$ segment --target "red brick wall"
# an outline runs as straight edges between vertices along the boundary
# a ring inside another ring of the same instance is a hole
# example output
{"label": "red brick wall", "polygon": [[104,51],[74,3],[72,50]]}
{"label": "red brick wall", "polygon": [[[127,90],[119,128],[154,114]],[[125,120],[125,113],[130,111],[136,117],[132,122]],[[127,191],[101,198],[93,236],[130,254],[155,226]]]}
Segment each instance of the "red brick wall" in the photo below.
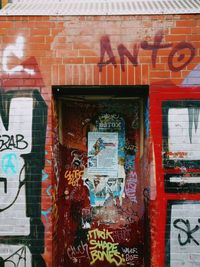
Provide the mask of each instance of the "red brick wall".
{"label": "red brick wall", "polygon": [[[198,76],[194,70],[198,65],[200,61],[200,15],[161,15],[159,16],[107,16],[47,17],[43,16],[21,17],[0,17],[0,27],[1,87],[6,91],[20,90],[23,96],[25,90],[37,89],[48,106],[48,118],[46,134],[45,163],[42,173],[41,194],[42,221],[44,226],[44,232],[45,250],[42,254],[47,266],[52,266],[52,219],[56,222],[56,204],[51,202],[56,200],[56,185],[52,173],[52,164],[51,160],[52,144],[52,108],[51,103],[52,95],[51,86],[57,85],[156,85],[166,88],[174,85],[178,86],[185,85],[200,85]],[[163,262],[151,266],[160,267]],[[53,209],[53,217],[50,216]]]}
{"label": "red brick wall", "polygon": [[[90,85],[95,84],[108,85],[112,84],[119,85],[136,85],[149,84],[169,80],[178,86],[190,72],[199,63],[199,33],[200,29],[199,15],[169,15],[167,16],[141,16],[87,17],[1,17],[1,53],[10,44],[15,44],[17,36],[24,36],[24,54],[21,61],[27,61],[30,57],[34,57],[42,75],[33,80],[28,84],[27,80],[17,79],[19,76],[13,77],[17,80],[11,80],[9,86],[40,86],[42,77],[45,87],[53,85]],[[125,57],[125,61],[124,72],[121,68],[120,59],[118,49],[121,55],[126,52],[133,56],[132,62]],[[102,51],[106,47],[104,56],[101,62],[105,62],[113,56],[113,64],[109,63],[102,67],[99,67],[101,53],[100,46],[102,46]],[[17,65],[17,59],[14,57],[9,58],[9,64]],[[112,67],[115,62],[117,67]],[[108,50],[110,53],[110,58],[108,55]],[[30,66],[33,62],[28,63]]]}

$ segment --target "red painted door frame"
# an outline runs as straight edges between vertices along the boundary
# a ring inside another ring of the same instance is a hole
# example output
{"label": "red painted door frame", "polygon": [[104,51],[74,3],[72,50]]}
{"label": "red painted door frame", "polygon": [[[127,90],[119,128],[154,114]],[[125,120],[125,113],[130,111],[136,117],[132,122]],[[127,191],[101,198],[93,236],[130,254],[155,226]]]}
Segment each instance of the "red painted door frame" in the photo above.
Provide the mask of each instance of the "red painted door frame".
{"label": "red painted door frame", "polygon": [[200,100],[200,87],[169,87],[171,88],[155,86],[150,88],[150,121],[151,133],[152,141],[154,146],[155,160],[156,190],[156,199],[151,201],[150,206],[151,234],[151,267],[165,267],[165,250],[166,234],[167,204],[168,200],[200,200],[199,194],[177,193],[179,194],[170,193],[166,193],[164,187],[164,170],[162,164],[162,102],[168,100],[176,101],[187,100]]}

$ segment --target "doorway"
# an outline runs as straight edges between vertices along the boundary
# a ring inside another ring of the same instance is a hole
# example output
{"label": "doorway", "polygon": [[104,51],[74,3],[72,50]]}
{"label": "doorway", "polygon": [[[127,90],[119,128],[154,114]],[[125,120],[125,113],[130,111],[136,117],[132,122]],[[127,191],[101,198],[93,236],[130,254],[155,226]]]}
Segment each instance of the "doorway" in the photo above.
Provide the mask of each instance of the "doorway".
{"label": "doorway", "polygon": [[144,122],[144,108],[147,98],[147,88],[138,88],[141,90],[124,90],[113,88],[105,90],[98,88],[91,90],[81,88],[65,89],[55,88],[54,93],[57,118],[57,132],[59,144],[59,153],[56,159],[59,163],[59,176],[57,188],[58,218],[56,232],[59,248],[57,252],[58,266],[80,266],[89,267],[131,266],[140,267],[144,266],[145,238],[146,231],[145,224],[145,204],[143,195],[145,184],[141,170],[141,162],[144,152],[145,133]]}

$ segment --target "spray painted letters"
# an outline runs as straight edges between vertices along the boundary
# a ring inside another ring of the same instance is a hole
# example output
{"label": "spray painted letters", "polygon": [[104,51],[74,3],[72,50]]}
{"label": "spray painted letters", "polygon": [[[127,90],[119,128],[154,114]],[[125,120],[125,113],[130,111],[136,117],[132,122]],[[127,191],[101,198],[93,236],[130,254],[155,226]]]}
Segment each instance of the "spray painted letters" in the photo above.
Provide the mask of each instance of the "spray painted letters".
{"label": "spray painted letters", "polygon": [[175,201],[177,202],[170,201],[170,212],[171,210],[170,216],[168,219],[169,230],[167,231],[168,235],[166,242],[167,242],[166,265],[171,267],[175,267],[188,266],[186,267],[198,266],[200,262],[199,253],[200,239],[199,235],[200,231],[200,219],[198,215],[200,211],[200,201]]}
{"label": "spray painted letters", "polygon": [[[139,44],[133,44],[133,54],[121,43],[117,48],[120,59],[120,62],[122,71],[125,71],[125,57],[127,57],[134,67],[138,66],[138,56],[140,46],[143,50],[147,50],[151,51],[151,58],[152,64],[154,68],[156,67],[157,57],[159,50],[168,48],[172,47],[172,49],[169,53],[168,60],[168,66],[170,70],[174,72],[178,72],[185,68],[193,59],[195,55],[195,48],[190,43],[184,42],[179,43],[175,46],[171,43],[162,43],[164,35],[162,29],[155,34],[153,43],[149,43],[148,41],[143,41]],[[100,60],[98,64],[99,70],[101,72],[104,66],[111,63],[115,67],[117,67],[117,63],[111,45],[110,40],[108,36],[102,36],[100,43]],[[189,51],[189,56],[187,60],[185,60],[186,55],[186,51]],[[107,53],[108,60],[104,60]],[[177,67],[176,60],[178,60],[178,65]]]}
{"label": "spray painted letters", "polygon": [[44,248],[44,228],[41,219],[41,191],[42,169],[44,168],[46,128],[47,108],[38,91],[26,90],[28,91],[14,91],[5,93],[1,90],[0,95],[0,174],[0,264],[7,266],[11,261],[19,267],[24,266],[24,262],[30,266],[46,266],[41,256]]}
{"label": "spray painted letters", "polygon": [[110,263],[114,263],[117,266],[121,266],[121,265],[124,261],[124,257],[118,250],[118,243],[115,243],[113,237],[112,238],[112,233],[107,230],[103,230],[93,229],[95,230],[90,230],[88,234],[89,244],[89,248],[91,259],[91,265],[95,263],[97,261],[102,261],[106,260]]}

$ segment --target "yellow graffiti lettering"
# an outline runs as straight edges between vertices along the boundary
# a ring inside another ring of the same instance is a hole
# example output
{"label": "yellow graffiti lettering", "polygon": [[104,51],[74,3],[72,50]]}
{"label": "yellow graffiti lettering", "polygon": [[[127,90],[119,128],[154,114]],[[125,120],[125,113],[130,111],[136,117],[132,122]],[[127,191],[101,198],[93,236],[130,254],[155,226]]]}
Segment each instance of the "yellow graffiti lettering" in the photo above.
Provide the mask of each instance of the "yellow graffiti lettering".
{"label": "yellow graffiti lettering", "polygon": [[91,261],[91,265],[93,265],[97,260],[102,261],[106,260],[110,263],[114,263],[116,266],[120,266],[124,261],[124,259],[123,255],[120,254],[120,252],[118,252],[116,246],[115,248],[115,243],[113,247],[109,243],[110,251],[109,249],[103,250],[92,250],[90,251]]}
{"label": "yellow graffiti lettering", "polygon": [[110,231],[103,229],[104,230],[93,229],[95,230],[90,230],[88,234],[89,236],[89,238],[96,239],[101,239],[105,240],[109,239],[114,242],[114,240],[112,236],[112,232],[108,232]]}
{"label": "yellow graffiti lettering", "polygon": [[72,171],[66,170],[64,177],[68,180],[68,184],[74,186],[78,186],[79,181],[81,178],[83,174],[83,171],[78,170],[74,170]]}
{"label": "yellow graffiti lettering", "polygon": [[103,261],[103,253],[100,252],[102,251],[94,250],[92,251],[90,251],[91,258],[92,260],[91,261],[91,265],[93,265],[97,260],[102,261]]}
{"label": "yellow graffiti lettering", "polygon": [[110,251],[112,250],[116,250],[117,248],[118,243],[114,243],[103,241],[90,240],[90,244],[94,246],[89,248],[91,249],[89,250],[100,249],[105,250],[105,249]]}
{"label": "yellow graffiti lettering", "polygon": [[116,266],[120,266],[125,260],[124,255],[120,253],[117,249],[117,247],[119,243],[115,243],[113,237],[112,238],[112,233],[107,230],[103,230],[93,229],[95,230],[90,230],[88,233],[89,245],[89,249],[91,260],[91,265],[92,265],[97,261],[102,261],[106,260],[110,263],[114,263]]}

